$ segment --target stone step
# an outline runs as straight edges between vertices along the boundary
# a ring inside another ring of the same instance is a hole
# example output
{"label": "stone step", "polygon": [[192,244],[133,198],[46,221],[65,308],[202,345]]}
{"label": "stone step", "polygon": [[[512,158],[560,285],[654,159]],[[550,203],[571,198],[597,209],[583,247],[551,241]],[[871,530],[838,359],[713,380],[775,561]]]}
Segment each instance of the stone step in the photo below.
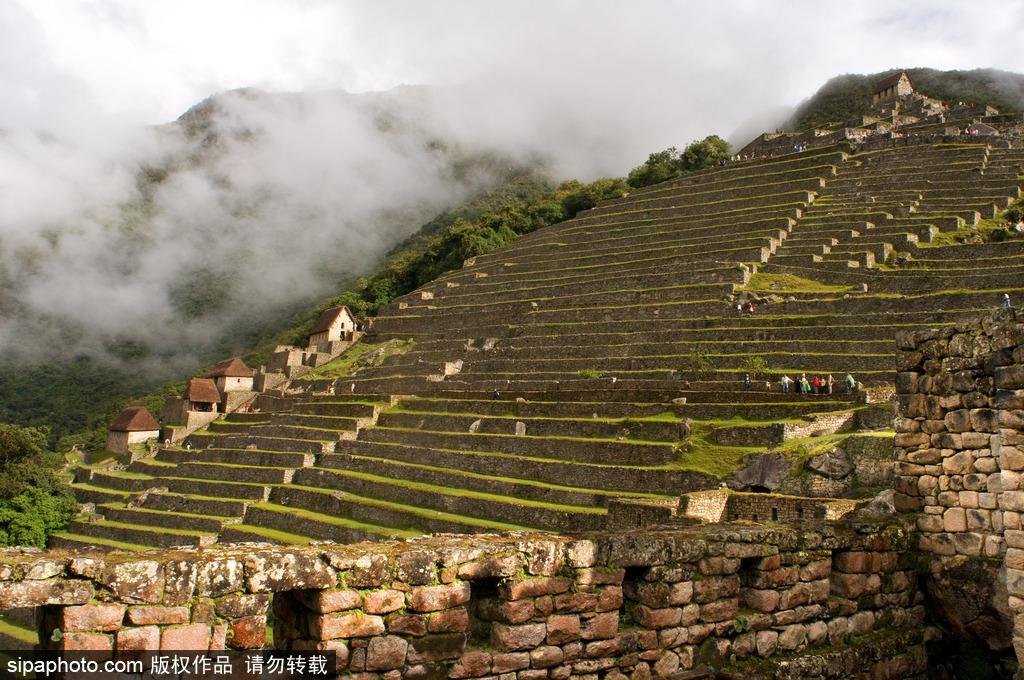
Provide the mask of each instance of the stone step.
{"label": "stone step", "polygon": [[157,455],[157,460],[178,463],[188,463],[193,462],[289,468],[300,467],[311,465],[315,457],[312,453],[278,452],[264,451],[249,449],[227,449],[214,448],[208,449],[188,451],[177,449],[162,449]]}
{"label": "stone step", "polygon": [[276,490],[274,500],[287,507],[299,508],[331,517],[343,519],[356,523],[366,523],[376,525],[378,533],[393,536],[402,536],[408,533],[490,533],[514,530],[522,530],[527,527],[444,512],[397,502],[390,502],[378,497],[359,496],[349,492],[293,485]]}
{"label": "stone step", "polygon": [[678,455],[673,445],[638,443],[614,440],[582,440],[566,438],[554,438],[437,432],[376,427],[362,431],[360,438],[364,441],[391,443],[447,449],[492,452],[541,458],[621,465],[662,465],[674,461]]}
{"label": "stone step", "polygon": [[262,484],[266,485],[288,483],[292,478],[295,468],[280,468],[200,462],[181,463],[175,475],[181,477],[185,477],[206,480],[221,480],[233,482]]}
{"label": "stone step", "polygon": [[219,517],[225,519],[241,517],[250,502],[239,500],[231,500],[198,496],[185,494],[165,493],[152,493],[147,495],[141,504],[141,508],[160,511],[195,514]]}
{"label": "stone step", "polygon": [[342,453],[459,470],[472,473],[499,477],[530,480],[554,485],[613,491],[641,491],[658,494],[676,494],[691,490],[718,487],[719,480],[711,475],[685,470],[653,467],[626,467],[530,458],[503,454],[471,451],[432,449],[420,446],[358,441],[344,442]]}
{"label": "stone step", "polygon": [[58,531],[50,534],[48,538],[47,547],[51,549],[61,549],[80,554],[87,554],[95,552],[115,551],[126,552],[138,552],[151,550],[152,546],[113,540],[92,536],[84,535],[66,531]]}
{"label": "stone step", "polygon": [[71,487],[76,500],[80,503],[90,503],[99,504],[113,502],[121,502],[132,496],[132,493],[113,489],[109,489],[89,484],[73,483]]}
{"label": "stone step", "polygon": [[539,483],[528,479],[517,479],[489,476],[460,470],[392,460],[340,453],[336,454],[325,454],[319,462],[318,467],[330,469],[343,469],[393,479],[444,486],[450,488],[464,488],[476,491],[557,504],[604,507],[616,493]]}
{"label": "stone step", "polygon": [[303,453],[312,454],[332,451],[334,447],[334,441],[317,440],[250,435],[204,434],[195,433],[190,437],[195,449],[217,448],[224,449],[244,449],[251,448],[264,451]]}
{"label": "stone step", "polygon": [[157,529],[105,521],[90,522],[75,520],[70,523],[68,530],[73,533],[84,536],[90,536],[109,540],[162,548],[185,547],[198,547],[212,544],[216,538],[216,534],[173,530],[165,527]]}
{"label": "stone step", "polygon": [[453,514],[485,519],[527,527],[558,531],[572,529],[576,531],[596,530],[603,526],[605,509],[576,506],[559,506],[480,493],[431,485],[400,482],[386,478],[340,470],[330,470],[307,468],[296,474],[296,481],[299,485],[347,491],[359,496],[384,499]]}
{"label": "stone step", "polygon": [[442,432],[541,436],[611,439],[628,438],[650,441],[677,442],[684,438],[681,432],[681,422],[660,420],[652,421],[632,420],[607,421],[591,419],[576,419],[493,417],[444,413],[426,413],[421,411],[410,413],[384,413],[378,421],[378,426],[405,429],[419,429]]}
{"label": "stone step", "polygon": [[354,543],[364,541],[377,541],[409,535],[405,532],[349,521],[335,516],[315,512],[302,508],[280,506],[272,503],[263,503],[250,506],[247,511],[243,523],[248,526],[255,526],[305,536],[317,540],[331,541],[339,543]]}
{"label": "stone step", "polygon": [[132,508],[104,506],[97,508],[106,520],[124,524],[140,525],[212,533],[217,533],[221,531],[227,519],[222,517],[213,517],[196,514],[152,510],[140,508]]}
{"label": "stone step", "polygon": [[212,497],[248,501],[261,501],[266,499],[269,493],[268,487],[259,484],[239,483],[224,481],[209,481],[199,478],[190,478],[163,477],[154,479],[154,486],[166,488],[170,492],[181,494],[191,494]]}

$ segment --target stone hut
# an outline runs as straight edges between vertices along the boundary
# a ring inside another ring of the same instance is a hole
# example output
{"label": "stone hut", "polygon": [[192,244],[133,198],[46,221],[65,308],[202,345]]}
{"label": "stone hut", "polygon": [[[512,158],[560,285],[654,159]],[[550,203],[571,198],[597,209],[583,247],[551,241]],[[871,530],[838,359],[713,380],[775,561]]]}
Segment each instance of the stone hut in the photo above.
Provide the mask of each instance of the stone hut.
{"label": "stone hut", "polygon": [[308,351],[328,351],[329,343],[351,341],[356,328],[355,319],[346,305],[328,309],[321,313],[311,331],[308,346]]}
{"label": "stone hut", "polygon": [[253,385],[254,371],[247,366],[239,357],[233,357],[218,363],[208,372],[201,377],[212,380],[220,394],[237,391],[252,391]]}
{"label": "stone hut", "polygon": [[183,396],[184,404],[186,411],[209,412],[217,412],[217,406],[220,401],[220,395],[216,383],[211,378],[192,378],[187,384]]}
{"label": "stone hut", "polygon": [[160,425],[145,407],[139,406],[128,406],[109,424],[106,449],[115,453],[128,453],[130,445],[144,442],[155,439],[159,436]]}
{"label": "stone hut", "polygon": [[913,84],[909,76],[904,70],[883,79],[876,84],[872,100],[872,105],[876,105],[882,102],[891,101],[914,93],[915,91]]}

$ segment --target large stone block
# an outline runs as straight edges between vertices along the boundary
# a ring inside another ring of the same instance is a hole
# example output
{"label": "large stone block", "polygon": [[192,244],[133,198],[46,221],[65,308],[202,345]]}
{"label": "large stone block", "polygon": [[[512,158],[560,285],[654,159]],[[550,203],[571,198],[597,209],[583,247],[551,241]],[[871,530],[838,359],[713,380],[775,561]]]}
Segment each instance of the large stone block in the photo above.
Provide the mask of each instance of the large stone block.
{"label": "large stone block", "polygon": [[469,584],[464,582],[460,582],[447,585],[425,586],[420,586],[412,588],[407,597],[408,603],[413,610],[421,612],[431,612],[466,604],[470,600],[471,590]]}
{"label": "large stone block", "polygon": [[366,655],[366,670],[371,671],[377,671],[397,669],[402,667],[405,663],[408,646],[408,642],[400,637],[392,635],[375,637],[370,640]]}
{"label": "large stone block", "polygon": [[492,645],[500,651],[512,651],[527,650],[535,648],[545,639],[547,633],[545,624],[528,624],[512,626],[494,622],[492,626]]}
{"label": "large stone block", "polygon": [[367,637],[383,634],[385,630],[384,620],[379,616],[356,613],[352,614],[328,614],[314,618],[314,633],[318,639],[323,640],[342,638]]}
{"label": "large stone block", "polygon": [[950,432],[959,433],[965,432],[974,429],[971,420],[971,412],[967,409],[960,409],[948,412],[945,416],[944,420],[946,427]]}
{"label": "large stone block", "polygon": [[42,606],[47,605],[76,605],[88,603],[94,595],[93,584],[87,581],[54,579],[42,581],[8,581],[0,582],[0,610]]}
{"label": "large stone block", "polygon": [[61,609],[61,629],[66,632],[75,631],[97,631],[108,632],[115,631],[121,628],[127,606],[116,604],[92,604],[86,605],[65,607]]}
{"label": "large stone block", "polygon": [[1024,365],[1012,365],[995,368],[994,375],[994,383],[997,388],[1007,390],[1024,388]]}

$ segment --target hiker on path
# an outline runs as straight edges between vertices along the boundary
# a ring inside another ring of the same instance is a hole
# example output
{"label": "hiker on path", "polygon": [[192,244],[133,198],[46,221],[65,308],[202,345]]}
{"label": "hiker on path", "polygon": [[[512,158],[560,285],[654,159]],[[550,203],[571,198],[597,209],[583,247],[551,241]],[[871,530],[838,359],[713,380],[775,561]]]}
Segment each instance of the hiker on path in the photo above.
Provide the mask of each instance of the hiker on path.
{"label": "hiker on path", "polygon": [[815,395],[819,394],[821,386],[821,382],[819,376],[814,376],[812,383],[813,391]]}
{"label": "hiker on path", "polygon": [[851,373],[847,373],[845,380],[848,392],[853,393],[856,389],[857,384],[854,378]]}
{"label": "hiker on path", "polygon": [[751,379],[749,373],[748,373],[746,374],[745,375],[744,382],[744,386],[746,389],[750,389],[752,385]]}
{"label": "hiker on path", "polygon": [[827,391],[829,395],[833,394],[834,387],[835,381],[834,377],[831,373],[827,375],[826,384],[827,382]]}
{"label": "hiker on path", "polygon": [[800,391],[805,398],[811,391],[811,386],[805,375],[802,375],[800,382]]}
{"label": "hiker on path", "polygon": [[1004,293],[1003,296],[1003,304],[1004,308],[1009,309],[1011,308],[1011,301],[1010,297],[1008,293]]}
{"label": "hiker on path", "polygon": [[784,375],[780,381],[782,388],[782,393],[790,393],[790,386],[793,381],[788,375]]}

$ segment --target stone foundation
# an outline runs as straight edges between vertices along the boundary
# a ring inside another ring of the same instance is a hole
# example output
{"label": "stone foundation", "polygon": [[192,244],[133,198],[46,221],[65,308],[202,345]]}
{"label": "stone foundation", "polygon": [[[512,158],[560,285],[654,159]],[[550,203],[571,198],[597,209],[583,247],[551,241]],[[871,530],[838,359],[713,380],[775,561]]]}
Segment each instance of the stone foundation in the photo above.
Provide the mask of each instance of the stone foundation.
{"label": "stone foundation", "polygon": [[42,605],[40,638],[61,649],[248,649],[266,646],[265,627],[272,619],[274,648],[335,650],[339,671],[363,678],[497,678],[513,680],[679,677],[710,677],[708,666],[747,677],[802,677],[794,669],[822,668],[813,677],[842,678],[867,670],[872,678],[914,678],[925,671],[923,608],[904,526],[875,523],[817,524],[796,531],[739,524],[606,535],[595,539],[549,535],[463,537],[441,536],[398,543],[306,547],[226,546],[202,551],[90,557],[7,551],[0,569],[0,609]]}

